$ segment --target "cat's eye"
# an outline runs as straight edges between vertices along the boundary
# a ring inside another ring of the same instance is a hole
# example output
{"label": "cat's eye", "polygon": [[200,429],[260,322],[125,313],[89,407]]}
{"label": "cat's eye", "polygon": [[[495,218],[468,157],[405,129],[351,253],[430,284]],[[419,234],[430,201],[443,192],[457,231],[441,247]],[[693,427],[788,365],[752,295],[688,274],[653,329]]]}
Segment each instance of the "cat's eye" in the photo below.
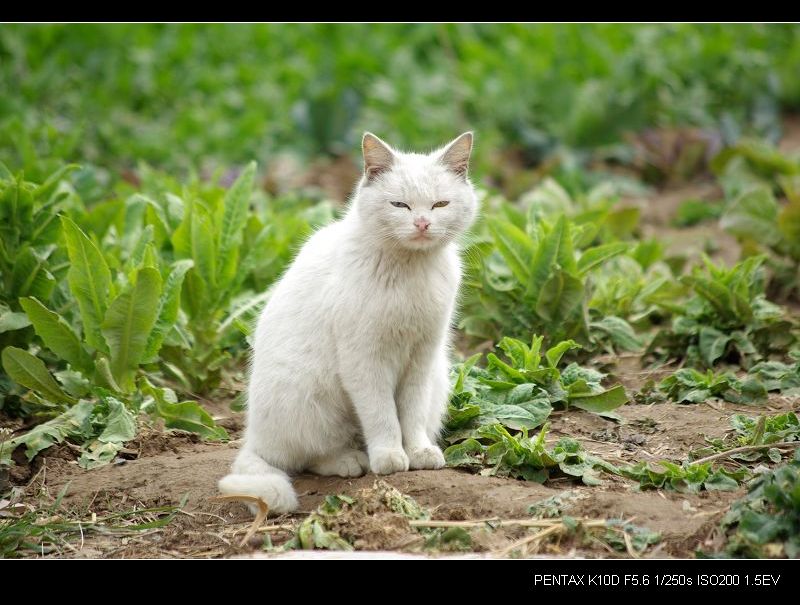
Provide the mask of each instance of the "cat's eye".
{"label": "cat's eye", "polygon": [[408,204],[401,202],[394,201],[390,202],[394,207],[401,208],[405,208],[410,210],[410,208]]}
{"label": "cat's eye", "polygon": [[432,207],[432,209],[439,208],[447,206],[450,202],[448,201],[438,201],[440,202],[436,202]]}

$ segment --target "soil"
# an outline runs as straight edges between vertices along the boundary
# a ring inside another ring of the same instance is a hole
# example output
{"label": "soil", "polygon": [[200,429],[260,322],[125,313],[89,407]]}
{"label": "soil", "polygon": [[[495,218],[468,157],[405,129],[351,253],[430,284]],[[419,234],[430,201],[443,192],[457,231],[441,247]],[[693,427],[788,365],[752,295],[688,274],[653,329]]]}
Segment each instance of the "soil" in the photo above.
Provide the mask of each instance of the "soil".
{"label": "soil", "polygon": [[[356,499],[328,525],[356,545],[357,549],[385,557],[454,556],[454,548],[440,540],[436,551],[423,550],[430,534],[413,527],[408,517],[392,510],[392,488],[422,506],[433,520],[460,522],[469,531],[472,552],[457,556],[506,556],[505,549],[531,532],[520,525],[497,526],[497,520],[531,520],[530,505],[553,497],[560,500],[555,514],[590,520],[621,519],[662,534],[661,542],[639,555],[643,557],[693,557],[698,550],[714,549],[718,522],[733,500],[745,494],[744,486],[735,492],[705,492],[686,494],[663,491],[642,491],[626,478],[604,476],[603,485],[590,487],[562,477],[543,484],[481,475],[450,468],[347,479],[301,475],[293,482],[301,503],[299,512],[270,519],[241,545],[254,517],[243,502],[217,501],[216,482],[227,472],[240,444],[244,419],[223,401],[205,405],[218,421],[230,431],[232,442],[211,444],[184,433],[145,428],[114,463],[88,471],[78,468],[76,450],[65,444],[48,449],[29,464],[20,459],[8,478],[30,510],[49,506],[59,494],[63,495],[58,515],[63,519],[79,520],[88,527],[93,518],[102,520],[119,512],[142,523],[159,518],[145,509],[182,505],[170,523],[148,529],[113,533],[87,532],[68,546],[58,545],[44,557],[150,558],[155,557],[337,557],[341,555],[322,551],[280,553],[263,549],[266,535],[275,547],[292,538],[295,528],[331,495],[346,495]],[[581,441],[586,450],[618,465],[637,461],[684,460],[690,451],[704,445],[705,437],[721,437],[729,430],[732,413],[755,415],[800,409],[800,398],[772,396],[766,406],[742,406],[714,400],[694,405],[629,403],[618,410],[619,422],[577,410],[553,413],[548,441],[568,435]],[[644,238],[658,234],[675,252],[700,254],[712,240],[721,259],[734,263],[739,253],[737,243],[713,222],[679,230],[669,226],[677,205],[687,198],[718,200],[722,194],[710,180],[657,192],[641,203]],[[606,542],[567,535],[561,539],[540,541],[526,556],[627,557],[631,553],[614,549]],[[671,371],[642,368],[639,357],[626,355],[597,360],[633,393],[650,378],[657,380]],[[800,149],[800,117],[789,118],[783,150]],[[0,415],[0,424],[16,431],[22,428]]]}

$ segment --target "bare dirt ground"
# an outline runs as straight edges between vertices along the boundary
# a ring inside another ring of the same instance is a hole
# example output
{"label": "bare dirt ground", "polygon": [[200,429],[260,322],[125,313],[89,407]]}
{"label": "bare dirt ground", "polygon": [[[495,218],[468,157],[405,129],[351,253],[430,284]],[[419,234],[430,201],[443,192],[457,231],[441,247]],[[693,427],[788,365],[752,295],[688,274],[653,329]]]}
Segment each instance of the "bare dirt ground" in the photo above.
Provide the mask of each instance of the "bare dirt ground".
{"label": "bare dirt ground", "polygon": [[[504,549],[530,533],[524,526],[498,526],[497,520],[530,519],[529,505],[558,496],[560,514],[588,520],[623,519],[662,534],[662,541],[640,555],[646,557],[692,557],[699,550],[711,550],[720,545],[717,524],[731,502],[746,491],[685,494],[662,491],[641,491],[630,480],[605,475],[603,485],[590,487],[565,478],[548,481],[547,485],[481,475],[448,468],[437,471],[413,471],[380,478],[370,475],[354,479],[305,475],[295,478],[301,511],[269,520],[241,546],[254,518],[243,503],[215,501],[217,480],[225,474],[239,447],[244,415],[231,412],[226,401],[205,406],[231,434],[232,442],[222,444],[206,443],[188,434],[163,432],[156,427],[145,429],[116,463],[88,471],[78,468],[76,451],[65,445],[50,448],[28,465],[22,464],[12,469],[11,482],[24,490],[24,502],[37,508],[50,504],[63,490],[63,501],[55,516],[89,522],[139,510],[138,520],[158,518],[146,509],[184,504],[169,524],[126,533],[91,532],[42,556],[53,557],[102,558],[299,556],[264,552],[265,535],[276,547],[290,539],[300,522],[330,495],[340,494],[356,498],[356,503],[343,513],[336,529],[358,549],[395,557],[400,553],[430,553],[424,549],[425,538],[405,515],[391,511],[384,496],[389,485],[430,511],[430,519],[463,523],[471,535],[471,550],[481,556],[505,556]],[[765,406],[739,406],[715,400],[695,405],[660,404],[648,405],[629,404],[619,409],[619,423],[577,410],[553,413],[548,442],[566,435],[577,439],[591,452],[617,465],[644,460],[683,460],[690,451],[703,445],[705,437],[722,437],[730,428],[730,416],[735,413],[754,415],[800,409],[800,398],[773,396]],[[642,210],[643,237],[659,236],[672,251],[694,256],[711,250],[716,258],[732,263],[739,258],[737,242],[717,227],[716,221],[678,230],[669,224],[679,204],[687,199],[719,200],[722,193],[710,179],[667,189],[638,202]],[[612,549],[602,541],[569,538],[543,541],[529,556],[620,557],[631,553]],[[642,368],[639,357],[627,355],[599,361],[633,394],[650,378],[658,380],[671,371]],[[782,149],[789,152],[800,148],[800,117],[789,117]],[[0,417],[0,424],[19,430],[23,427]]]}

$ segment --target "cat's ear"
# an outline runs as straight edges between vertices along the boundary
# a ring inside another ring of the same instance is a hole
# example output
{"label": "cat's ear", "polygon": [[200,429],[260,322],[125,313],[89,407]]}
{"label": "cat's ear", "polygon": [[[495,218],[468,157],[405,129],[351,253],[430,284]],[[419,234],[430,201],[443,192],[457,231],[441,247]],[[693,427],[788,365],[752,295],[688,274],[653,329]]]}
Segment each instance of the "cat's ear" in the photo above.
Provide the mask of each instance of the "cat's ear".
{"label": "cat's ear", "polygon": [[473,144],[473,133],[470,131],[462,134],[446,146],[441,153],[440,161],[450,170],[460,176],[466,178]]}
{"label": "cat's ear", "polygon": [[364,172],[367,182],[370,182],[382,173],[391,168],[395,160],[395,155],[389,146],[379,138],[370,132],[366,132],[363,137],[362,142],[362,148],[364,160]]}

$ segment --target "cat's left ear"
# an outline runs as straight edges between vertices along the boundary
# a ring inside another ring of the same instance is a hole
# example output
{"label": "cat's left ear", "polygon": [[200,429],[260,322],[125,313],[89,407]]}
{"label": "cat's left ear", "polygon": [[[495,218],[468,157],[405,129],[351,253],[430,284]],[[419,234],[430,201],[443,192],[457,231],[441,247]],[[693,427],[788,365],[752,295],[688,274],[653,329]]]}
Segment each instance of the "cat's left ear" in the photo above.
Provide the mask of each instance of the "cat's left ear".
{"label": "cat's left ear", "polygon": [[470,131],[464,133],[447,145],[441,153],[440,161],[450,170],[460,176],[466,179],[473,142],[473,133]]}
{"label": "cat's left ear", "polygon": [[395,156],[389,145],[370,132],[366,132],[363,136],[362,141],[362,148],[364,160],[364,171],[367,182],[373,181],[377,176],[390,169],[394,162]]}

